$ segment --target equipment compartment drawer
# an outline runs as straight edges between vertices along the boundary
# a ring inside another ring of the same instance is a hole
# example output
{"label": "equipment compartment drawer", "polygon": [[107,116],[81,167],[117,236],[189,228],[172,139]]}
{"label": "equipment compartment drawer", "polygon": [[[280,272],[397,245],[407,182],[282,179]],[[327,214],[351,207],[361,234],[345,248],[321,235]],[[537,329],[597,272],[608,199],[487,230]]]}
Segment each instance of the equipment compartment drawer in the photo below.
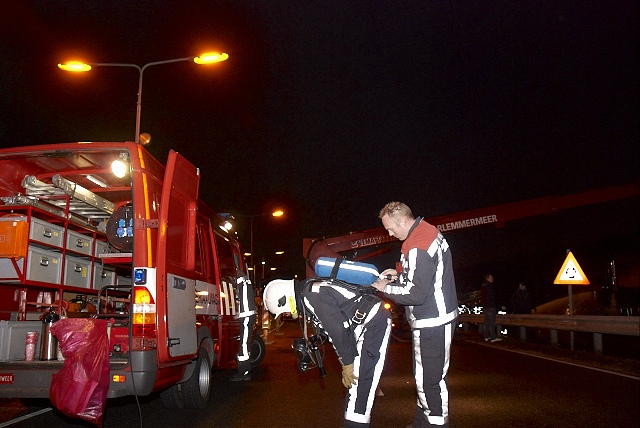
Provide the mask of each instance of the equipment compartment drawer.
{"label": "equipment compartment drawer", "polygon": [[72,251],[90,256],[92,252],[93,238],[73,231],[67,231],[66,249]]}
{"label": "equipment compartment drawer", "polygon": [[61,226],[55,225],[40,219],[32,217],[29,234],[29,239],[57,247],[62,247],[63,243],[64,228]]}
{"label": "equipment compartment drawer", "polygon": [[26,222],[26,216],[9,214],[0,218],[0,257],[18,259],[27,256],[28,232],[28,226]]}
{"label": "equipment compartment drawer", "polygon": [[40,344],[40,340],[42,325],[41,321],[0,321],[0,361],[21,360],[25,360],[25,342],[28,331],[35,331],[38,335],[38,341],[36,345],[36,354],[39,355]]}
{"label": "equipment compartment drawer", "polygon": [[108,251],[108,244],[107,242],[96,239],[95,244],[94,257],[99,257],[101,253],[102,254],[106,254]]}
{"label": "equipment compartment drawer", "polygon": [[94,263],[94,281],[93,288],[99,291],[102,287],[115,285],[116,281],[116,276],[115,271],[110,269],[104,268],[101,263]]}
{"label": "equipment compartment drawer", "polygon": [[0,258],[0,281],[10,283],[18,282],[19,276],[23,273],[24,265],[24,258],[13,260],[9,258]]}
{"label": "equipment compartment drawer", "polygon": [[60,284],[62,259],[60,252],[45,249],[29,245],[26,278],[28,280],[45,282],[49,283]]}
{"label": "equipment compartment drawer", "polygon": [[65,266],[64,285],[86,288],[90,288],[91,260],[74,257],[67,255],[65,258]]}

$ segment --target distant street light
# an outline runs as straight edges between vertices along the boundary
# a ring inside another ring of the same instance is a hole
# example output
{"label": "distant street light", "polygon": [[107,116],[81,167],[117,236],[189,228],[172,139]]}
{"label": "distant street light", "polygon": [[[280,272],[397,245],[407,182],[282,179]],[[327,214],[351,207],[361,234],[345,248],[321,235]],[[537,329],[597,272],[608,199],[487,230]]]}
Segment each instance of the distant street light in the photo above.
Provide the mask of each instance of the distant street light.
{"label": "distant street light", "polygon": [[[146,68],[151,66],[192,60],[197,64],[209,64],[223,61],[229,58],[228,54],[212,52],[213,53],[206,53],[200,56],[194,56],[147,63],[141,67],[135,64],[121,63],[91,63],[87,64],[77,61],[72,61],[62,64],[57,64],[61,70],[73,72],[85,72],[90,71],[92,67],[104,66],[117,67],[129,67],[136,68],[139,72],[139,81],[137,101],[135,141],[138,145],[140,141],[141,99],[142,91],[143,73]],[[146,137],[144,139],[148,145],[150,138]]]}
{"label": "distant street light", "polygon": [[254,258],[253,241],[254,243],[253,234],[253,219],[256,217],[265,216],[270,215],[274,217],[279,217],[283,216],[284,212],[280,210],[270,213],[250,215],[250,250],[251,254],[250,259],[253,270],[254,278],[254,286],[255,284],[256,275],[255,272]]}
{"label": "distant street light", "polygon": [[[254,261],[254,245],[253,222],[254,218],[264,216],[270,215],[274,217],[280,217],[284,215],[284,212],[280,210],[270,213],[256,214],[252,215],[248,215],[225,213],[219,213],[218,215],[222,218],[226,220],[231,219],[238,217],[250,218],[250,265],[253,272],[253,282],[255,287],[256,275]],[[263,266],[263,272],[264,270],[264,264]]]}

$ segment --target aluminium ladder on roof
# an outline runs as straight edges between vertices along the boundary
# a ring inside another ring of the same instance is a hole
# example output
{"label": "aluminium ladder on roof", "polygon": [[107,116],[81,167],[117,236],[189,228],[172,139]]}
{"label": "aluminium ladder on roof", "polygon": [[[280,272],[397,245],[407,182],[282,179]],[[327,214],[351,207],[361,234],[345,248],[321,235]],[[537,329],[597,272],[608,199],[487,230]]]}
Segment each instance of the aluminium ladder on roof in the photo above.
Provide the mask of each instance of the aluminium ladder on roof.
{"label": "aluminium ladder on roof", "polygon": [[28,205],[36,207],[57,216],[66,218],[75,223],[92,227],[106,222],[115,209],[114,203],[96,194],[72,181],[66,179],[57,174],[52,177],[52,184],[38,180],[34,175],[26,175],[22,182],[22,186],[25,190],[25,196],[21,194],[0,198],[5,205]]}
{"label": "aluminium ladder on roof", "polygon": [[67,201],[62,199],[56,199],[55,196],[69,196],[69,212],[87,218],[94,220],[99,220],[108,219],[115,209],[115,204],[107,200],[72,181],[68,180],[57,174],[52,177],[52,184],[45,183],[39,180],[34,176],[27,176],[23,179],[22,186],[25,188],[27,195],[46,198],[48,202],[61,208],[65,209],[67,205]]}

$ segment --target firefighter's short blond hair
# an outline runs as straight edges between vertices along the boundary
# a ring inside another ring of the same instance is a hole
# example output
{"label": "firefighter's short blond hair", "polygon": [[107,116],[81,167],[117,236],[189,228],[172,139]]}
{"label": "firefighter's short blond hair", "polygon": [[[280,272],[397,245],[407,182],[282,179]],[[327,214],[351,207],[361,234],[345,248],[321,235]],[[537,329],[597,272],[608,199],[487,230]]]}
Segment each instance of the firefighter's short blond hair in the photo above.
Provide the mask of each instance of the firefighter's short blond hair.
{"label": "firefighter's short blond hair", "polygon": [[401,202],[389,202],[380,210],[379,217],[381,220],[386,214],[391,218],[398,219],[403,217],[413,219],[414,217],[410,208],[405,204]]}

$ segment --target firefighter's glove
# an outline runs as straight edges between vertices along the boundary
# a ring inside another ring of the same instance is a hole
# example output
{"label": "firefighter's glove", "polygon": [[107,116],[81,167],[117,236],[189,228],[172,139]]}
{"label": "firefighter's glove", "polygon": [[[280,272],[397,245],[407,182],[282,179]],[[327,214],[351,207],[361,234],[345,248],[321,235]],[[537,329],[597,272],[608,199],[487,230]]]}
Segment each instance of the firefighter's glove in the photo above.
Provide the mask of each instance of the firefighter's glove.
{"label": "firefighter's glove", "polygon": [[348,389],[352,387],[351,386],[356,384],[356,380],[358,379],[354,374],[354,367],[353,363],[348,365],[344,365],[342,368],[342,382],[344,386]]}

